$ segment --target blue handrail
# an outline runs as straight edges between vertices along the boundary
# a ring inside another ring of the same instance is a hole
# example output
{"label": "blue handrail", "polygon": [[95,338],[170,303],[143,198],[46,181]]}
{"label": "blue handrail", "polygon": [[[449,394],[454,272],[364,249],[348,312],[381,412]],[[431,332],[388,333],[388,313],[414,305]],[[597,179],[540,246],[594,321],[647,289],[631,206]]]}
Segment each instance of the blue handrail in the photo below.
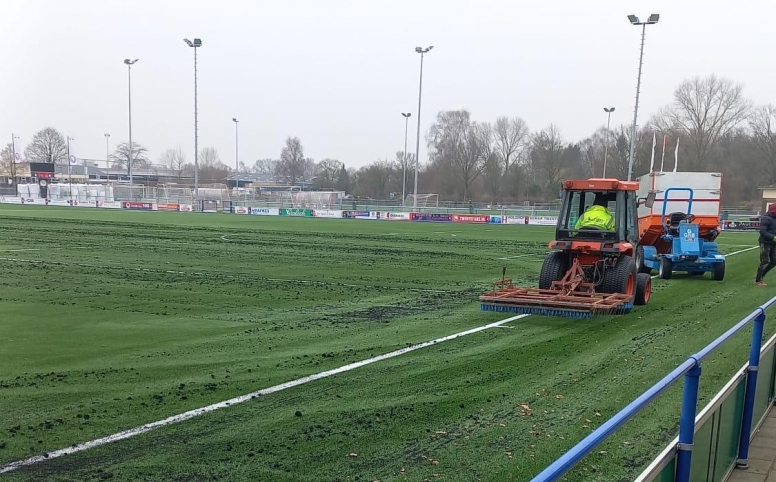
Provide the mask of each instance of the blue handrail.
{"label": "blue handrail", "polygon": [[689,192],[688,206],[686,215],[690,216],[691,212],[694,193],[693,189],[689,188],[669,188],[664,191],[663,198],[663,202],[661,218],[661,225],[665,226],[665,219],[669,195],[670,191],[685,191]]}
{"label": "blue handrail", "polygon": [[[690,451],[681,449],[683,444],[692,444],[693,430],[697,403],[698,379],[700,375],[700,363],[721,345],[754,320],[756,326],[753,332],[751,353],[759,353],[766,310],[776,303],[776,296],[760,306],[739,322],[695,354],[690,357],[628,405],[612,417],[564,454],[531,480],[531,482],[551,482],[559,479],[612,434],[618,428],[638,414],[643,408],[682,377],[686,376],[679,441],[680,447],[677,471],[689,471]],[[739,459],[746,458],[746,452],[743,457],[739,453]],[[754,358],[750,355],[750,364]],[[749,385],[746,391],[750,391]],[[748,445],[744,451],[748,451]]]}

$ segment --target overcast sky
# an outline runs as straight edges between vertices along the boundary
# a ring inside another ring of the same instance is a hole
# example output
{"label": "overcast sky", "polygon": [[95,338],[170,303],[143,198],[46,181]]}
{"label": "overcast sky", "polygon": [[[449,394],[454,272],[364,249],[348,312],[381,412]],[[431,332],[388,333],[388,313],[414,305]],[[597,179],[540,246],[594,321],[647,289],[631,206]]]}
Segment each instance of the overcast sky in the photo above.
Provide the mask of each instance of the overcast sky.
{"label": "overcast sky", "polygon": [[132,68],[132,140],[146,146],[154,163],[165,149],[180,145],[193,162],[194,128],[193,50],[182,39],[202,38],[203,46],[198,50],[199,147],[216,147],[223,161],[233,167],[235,156],[233,116],[240,120],[239,159],[249,164],[259,158],[278,158],[286,136],[299,136],[307,156],[319,160],[330,156],[356,168],[404,149],[404,112],[411,112],[409,150],[414,153],[420,55],[414,52],[415,46],[435,46],[425,57],[421,122],[421,162],[426,159],[423,135],[439,110],[468,109],[475,120],[492,121],[500,115],[523,117],[534,132],[555,121],[567,140],[579,140],[607,122],[603,106],[616,106],[611,124],[632,123],[641,28],[630,25],[626,16],[660,13],[660,23],[647,27],[639,123],[671,100],[673,88],[684,78],[715,73],[745,83],[745,94],[758,104],[776,102],[776,66],[774,62],[776,2],[763,0],[734,2],[715,0],[672,1],[378,0],[185,0],[44,0],[1,0],[0,11],[0,141],[4,146],[14,132],[24,147],[36,131],[49,125],[74,138],[74,152],[81,158],[105,159],[105,132],[112,147],[128,139],[126,58],[140,59]]}

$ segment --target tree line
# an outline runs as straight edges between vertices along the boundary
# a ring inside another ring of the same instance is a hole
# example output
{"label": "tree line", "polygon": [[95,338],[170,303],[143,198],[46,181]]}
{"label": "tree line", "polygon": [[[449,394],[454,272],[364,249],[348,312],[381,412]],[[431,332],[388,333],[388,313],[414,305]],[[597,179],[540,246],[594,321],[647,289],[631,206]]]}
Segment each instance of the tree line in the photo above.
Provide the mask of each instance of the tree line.
{"label": "tree line", "polygon": [[[419,165],[418,192],[438,194],[440,199],[502,203],[529,201],[541,202],[556,199],[563,179],[574,177],[602,177],[606,164],[606,177],[627,179],[633,126],[626,124],[600,128],[580,141],[568,141],[557,124],[551,124],[533,132],[521,117],[499,117],[493,122],[475,120],[467,109],[440,111],[424,137],[429,152],[428,161]],[[678,171],[710,171],[723,173],[723,202],[729,204],[757,203],[759,186],[776,184],[776,106],[769,105],[756,106],[744,96],[743,85],[730,79],[711,76],[686,79],[675,88],[672,101],[659,109],[635,134],[633,178],[649,172],[651,159],[655,157],[655,169],[672,170],[678,162]],[[399,198],[413,193],[415,160],[413,155],[398,151],[393,159],[378,159],[360,168],[348,168],[340,161],[330,158],[317,161],[306,156],[300,139],[289,135],[277,159],[259,159],[251,165],[240,164],[240,171],[275,177],[278,181],[293,184],[305,183],[313,188],[345,191],[358,197],[377,199]],[[26,161],[66,163],[65,138],[51,127],[36,133],[24,153]],[[200,178],[204,182],[222,182],[232,170],[221,161],[215,147],[200,150]],[[179,146],[162,153],[158,161],[180,177],[192,175],[194,167]],[[114,167],[127,168],[129,160],[129,145],[122,142],[110,157]],[[147,149],[133,142],[133,164],[136,168],[149,165]],[[10,144],[0,152],[0,161],[7,171],[11,157]]]}

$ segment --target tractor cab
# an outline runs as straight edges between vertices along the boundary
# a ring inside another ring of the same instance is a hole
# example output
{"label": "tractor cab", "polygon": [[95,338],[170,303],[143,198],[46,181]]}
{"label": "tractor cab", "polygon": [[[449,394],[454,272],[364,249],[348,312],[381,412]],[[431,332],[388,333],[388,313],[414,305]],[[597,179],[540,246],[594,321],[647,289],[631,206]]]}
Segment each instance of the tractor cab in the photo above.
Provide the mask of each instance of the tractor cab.
{"label": "tractor cab", "polygon": [[613,180],[602,180],[593,179],[582,181],[565,181],[562,200],[556,232],[556,240],[575,241],[590,241],[629,242],[635,245],[638,239],[638,229],[637,196],[636,189],[630,183]]}

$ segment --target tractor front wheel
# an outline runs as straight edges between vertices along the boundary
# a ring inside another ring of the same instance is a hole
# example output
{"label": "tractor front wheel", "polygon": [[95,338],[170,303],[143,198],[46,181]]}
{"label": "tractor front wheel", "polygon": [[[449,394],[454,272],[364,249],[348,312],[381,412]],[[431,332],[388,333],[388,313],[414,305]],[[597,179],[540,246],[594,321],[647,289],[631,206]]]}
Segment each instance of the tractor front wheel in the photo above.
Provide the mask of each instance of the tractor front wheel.
{"label": "tractor front wheel", "polygon": [[722,262],[714,264],[712,268],[712,279],[716,281],[721,281],[724,279],[725,271],[725,263],[723,260]]}
{"label": "tractor front wheel", "polygon": [[550,289],[553,281],[560,281],[565,275],[569,268],[568,257],[565,253],[556,251],[549,253],[545,259],[540,272],[539,283],[539,289]]}
{"label": "tractor front wheel", "polygon": [[636,277],[636,289],[634,303],[636,305],[647,305],[651,296],[651,278],[649,274],[643,273],[639,273]]}
{"label": "tractor front wheel", "polygon": [[603,293],[619,293],[629,295],[634,295],[636,290],[636,278],[637,272],[635,260],[630,256],[625,255],[620,257],[614,266],[607,269],[604,278],[602,289]]}
{"label": "tractor front wheel", "polygon": [[673,264],[672,260],[666,257],[662,257],[660,262],[659,271],[659,277],[662,279],[671,279],[672,276]]}
{"label": "tractor front wheel", "polygon": [[638,273],[651,273],[652,269],[646,266],[644,260],[644,250],[643,246],[638,246],[636,250],[636,264]]}

